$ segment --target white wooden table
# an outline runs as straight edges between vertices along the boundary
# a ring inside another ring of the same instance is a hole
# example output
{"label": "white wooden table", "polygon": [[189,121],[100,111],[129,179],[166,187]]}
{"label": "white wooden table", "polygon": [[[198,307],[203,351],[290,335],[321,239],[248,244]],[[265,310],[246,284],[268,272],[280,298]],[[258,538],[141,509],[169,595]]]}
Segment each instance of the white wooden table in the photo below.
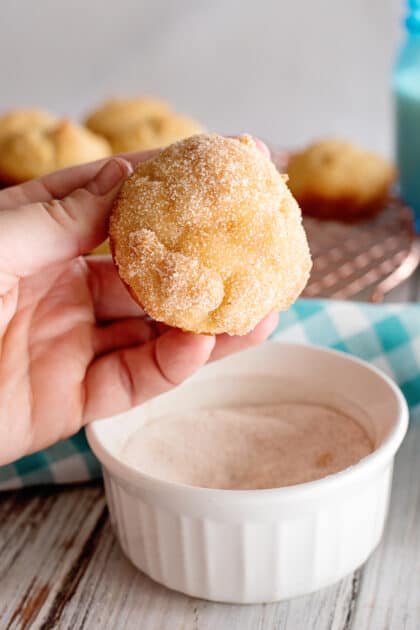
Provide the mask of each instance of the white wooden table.
{"label": "white wooden table", "polygon": [[[365,566],[336,585],[316,594],[277,604],[242,606],[216,604],[193,599],[170,591],[154,583],[138,571],[125,559],[111,530],[102,485],[96,484],[69,488],[35,489],[4,494],[0,502],[0,630],[30,629],[172,630],[420,630],[420,424],[411,427],[397,458],[390,514],[384,538],[380,546]],[[413,300],[419,295],[417,277],[393,295],[394,300]]]}

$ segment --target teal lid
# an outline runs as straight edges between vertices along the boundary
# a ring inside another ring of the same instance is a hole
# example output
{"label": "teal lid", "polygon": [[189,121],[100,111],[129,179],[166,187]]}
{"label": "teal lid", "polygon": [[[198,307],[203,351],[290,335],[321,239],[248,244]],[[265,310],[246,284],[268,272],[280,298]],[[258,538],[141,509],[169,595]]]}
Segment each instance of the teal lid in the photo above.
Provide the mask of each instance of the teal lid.
{"label": "teal lid", "polygon": [[405,22],[407,28],[411,33],[420,34],[420,0],[408,0],[408,6],[409,12]]}

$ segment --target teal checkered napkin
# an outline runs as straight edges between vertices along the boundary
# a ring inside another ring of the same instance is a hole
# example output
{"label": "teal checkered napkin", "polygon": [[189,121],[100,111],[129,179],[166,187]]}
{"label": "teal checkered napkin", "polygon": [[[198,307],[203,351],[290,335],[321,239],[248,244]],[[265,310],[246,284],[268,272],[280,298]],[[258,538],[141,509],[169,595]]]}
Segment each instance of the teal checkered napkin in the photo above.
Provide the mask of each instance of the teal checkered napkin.
{"label": "teal checkered napkin", "polygon": [[[384,371],[399,384],[410,406],[412,418],[420,418],[420,304],[396,304],[372,305],[350,302],[307,300],[300,300],[286,313],[281,314],[279,326],[273,335],[276,339],[320,345],[350,353],[368,361]],[[100,465],[90,450],[83,431],[75,436],[43,451],[23,458],[12,464],[0,468],[0,489],[11,489],[29,485],[51,483],[70,483],[100,478]]]}

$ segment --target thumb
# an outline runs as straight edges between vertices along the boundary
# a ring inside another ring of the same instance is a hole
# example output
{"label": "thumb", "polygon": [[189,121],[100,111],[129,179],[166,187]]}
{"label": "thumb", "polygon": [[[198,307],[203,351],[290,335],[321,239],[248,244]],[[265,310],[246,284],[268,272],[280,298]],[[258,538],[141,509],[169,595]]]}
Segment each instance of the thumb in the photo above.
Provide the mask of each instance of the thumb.
{"label": "thumb", "polygon": [[111,158],[84,188],[78,189],[62,199],[30,204],[11,210],[0,211],[0,269],[19,277],[28,276],[53,263],[62,262],[89,252],[106,238],[108,218],[114,200],[124,179],[133,171],[130,163],[121,158]]}
{"label": "thumb", "polygon": [[183,332],[177,329],[171,329],[159,337],[143,345],[125,348],[99,357],[90,365],[86,375],[84,421],[88,421],[122,412],[147,400],[163,393],[178,385],[204,365],[210,357],[215,345],[215,337]]}

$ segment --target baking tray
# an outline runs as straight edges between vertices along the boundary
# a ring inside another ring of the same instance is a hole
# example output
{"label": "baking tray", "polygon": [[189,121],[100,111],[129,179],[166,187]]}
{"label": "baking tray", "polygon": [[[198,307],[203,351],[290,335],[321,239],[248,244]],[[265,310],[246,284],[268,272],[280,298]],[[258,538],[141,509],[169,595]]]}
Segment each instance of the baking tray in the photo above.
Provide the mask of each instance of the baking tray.
{"label": "baking tray", "polygon": [[[307,297],[319,297],[341,299],[355,299],[380,302],[388,292],[400,285],[413,274],[420,262],[420,241],[416,234],[413,212],[397,196],[393,196],[387,202],[383,210],[371,219],[350,224],[328,221],[323,221],[310,217],[302,217],[313,259],[313,267],[309,281],[303,293]],[[280,172],[287,172],[287,153],[272,150],[272,159]]]}

